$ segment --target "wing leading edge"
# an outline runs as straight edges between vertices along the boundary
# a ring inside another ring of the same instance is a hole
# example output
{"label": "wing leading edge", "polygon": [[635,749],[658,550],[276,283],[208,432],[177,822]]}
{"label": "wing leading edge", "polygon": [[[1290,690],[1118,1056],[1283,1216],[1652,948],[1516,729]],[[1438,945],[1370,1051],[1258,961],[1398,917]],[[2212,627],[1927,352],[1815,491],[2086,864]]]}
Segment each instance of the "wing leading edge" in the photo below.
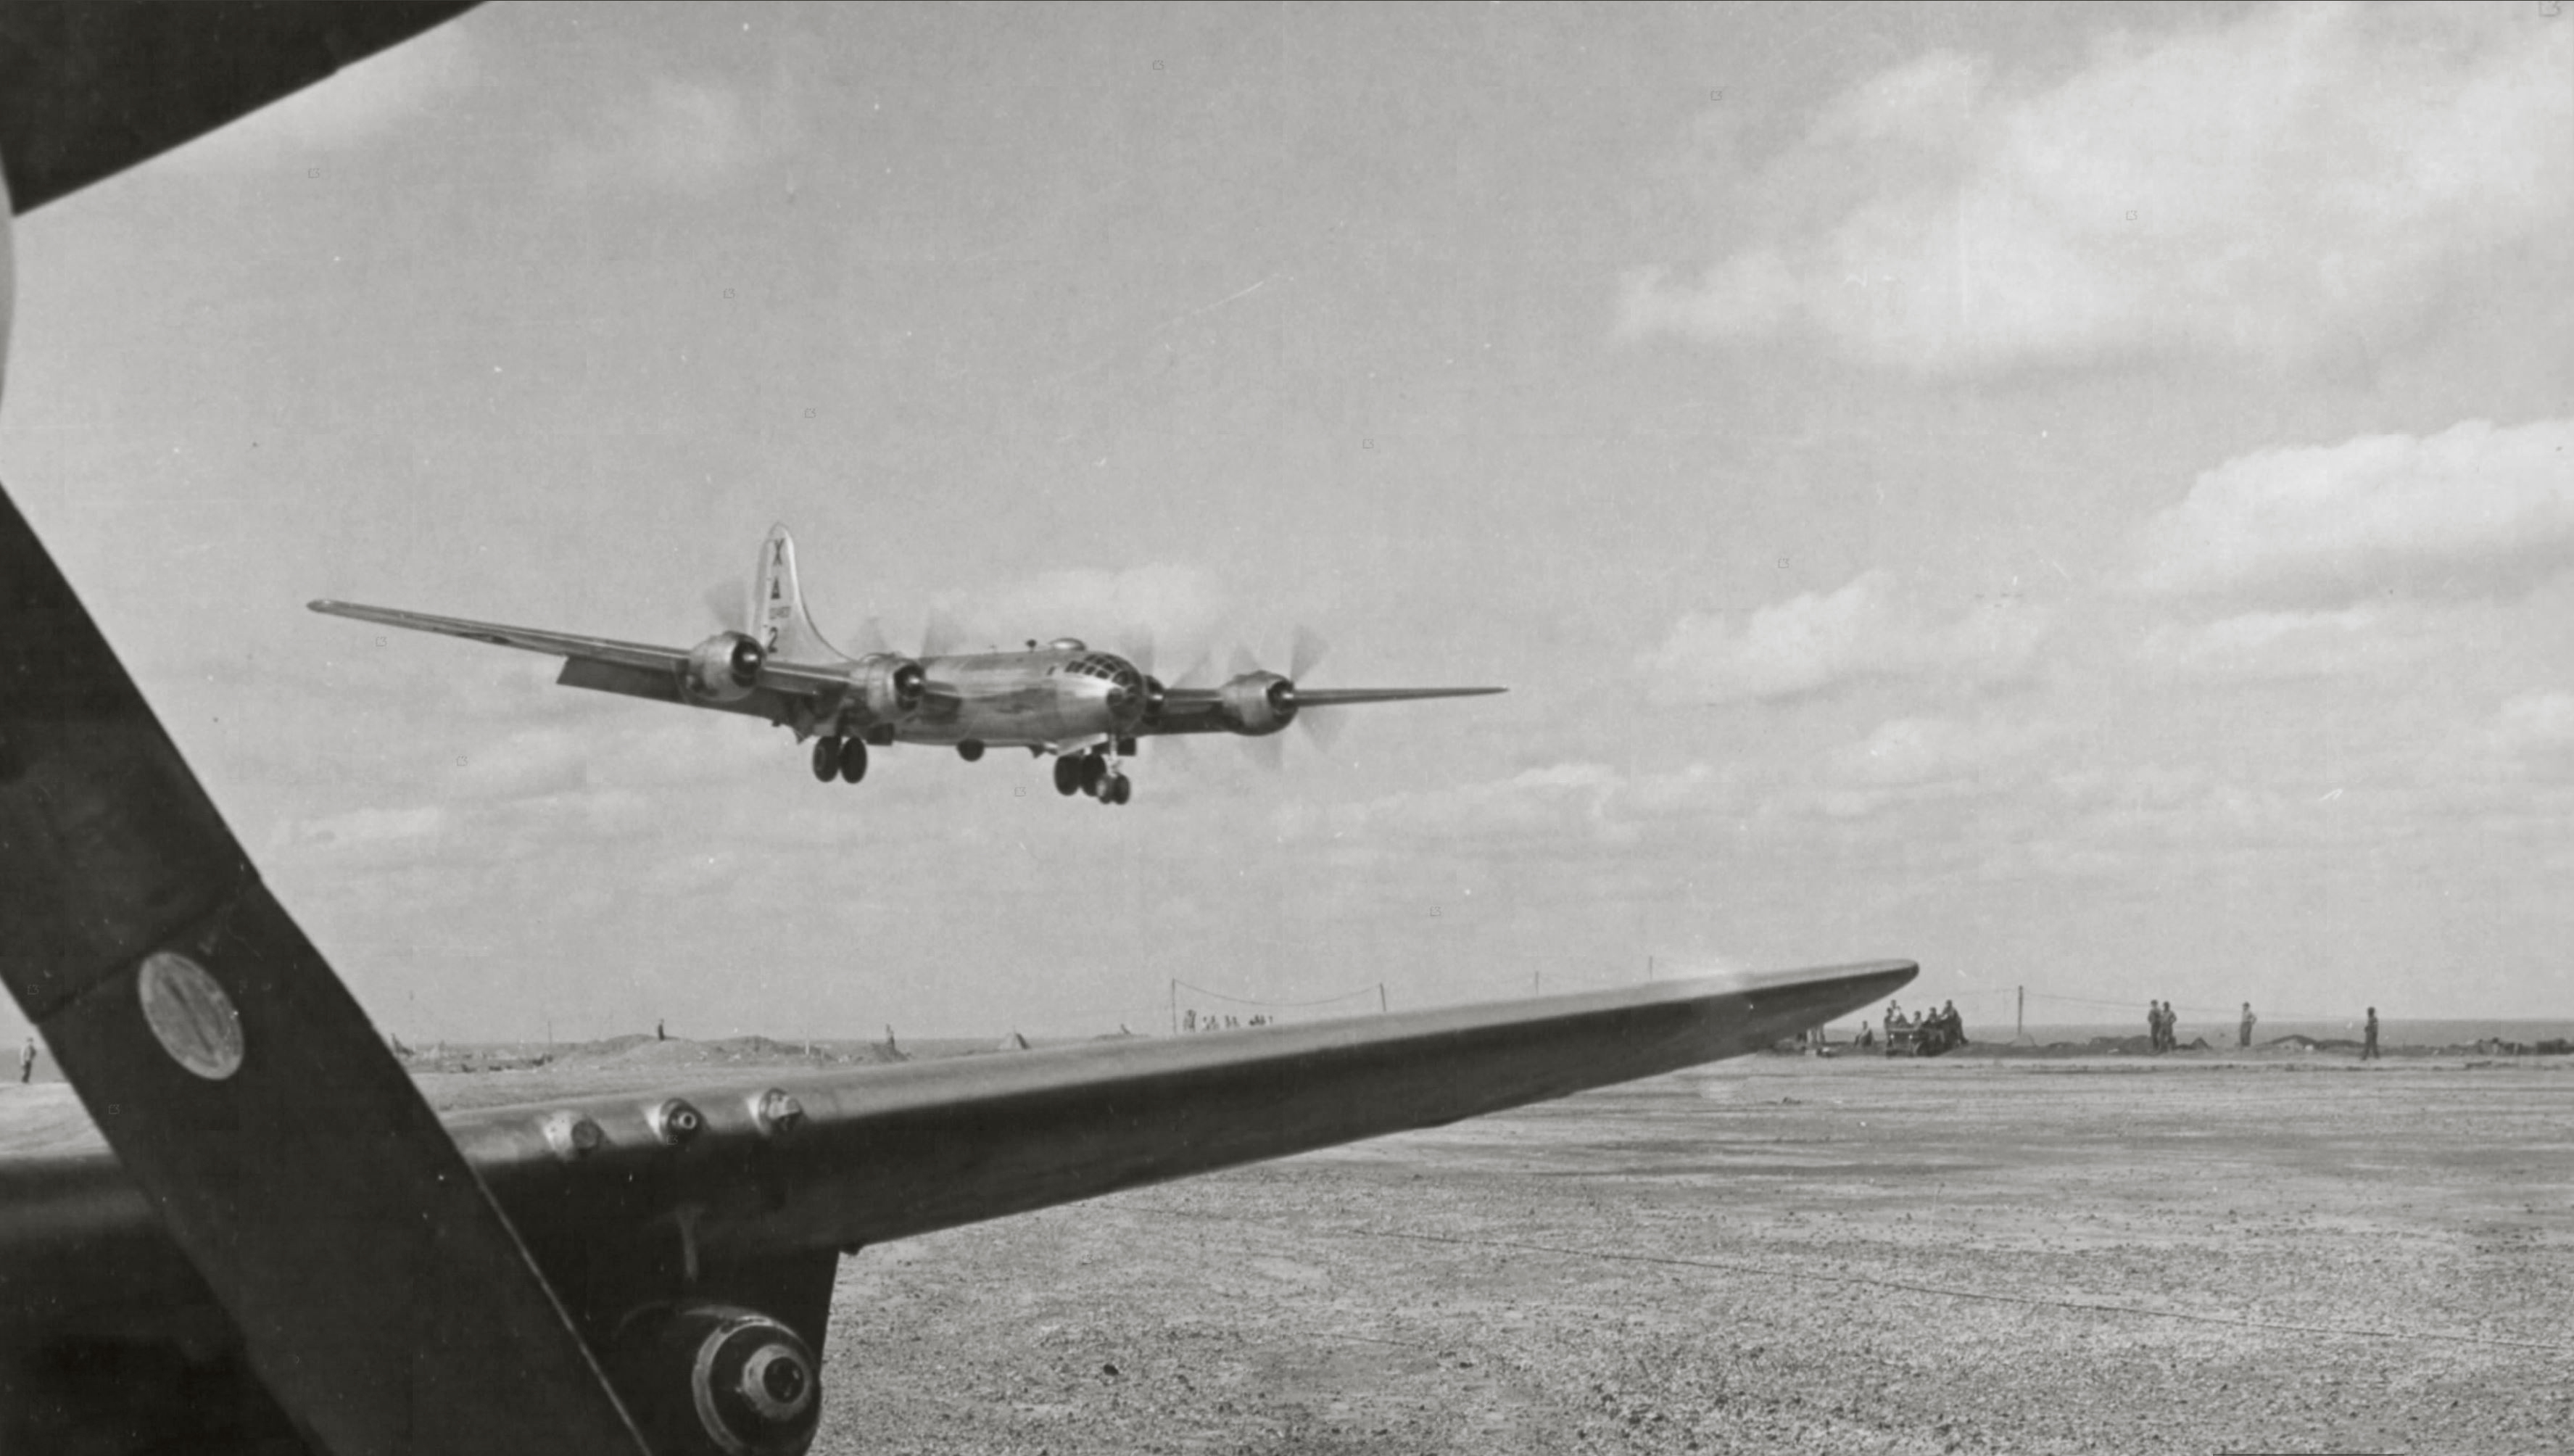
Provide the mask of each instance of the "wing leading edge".
{"label": "wing leading edge", "polygon": [[[683,1284],[692,1270],[827,1253],[1408,1129],[1421,1128],[1744,1053],[1887,995],[1918,973],[1911,961],[1881,961],[1744,978],[1662,982],[1619,990],[1290,1027],[931,1061],[778,1082],[699,1088],[642,1086],[618,1095],[449,1116],[447,1126],[558,1289],[634,1299],[640,1270]],[[186,1261],[156,1256],[159,1222],[109,1157],[77,1154],[0,1163],[0,1287],[45,1294],[21,1309],[138,1309],[183,1300],[190,1290]],[[687,1102],[703,1129],[678,1146],[666,1134],[673,1098]],[[64,1260],[65,1230],[77,1228],[84,1247],[116,1258]]]}
{"label": "wing leading edge", "polygon": [[850,688],[845,665],[763,660],[757,672],[758,690],[739,700],[728,702],[687,698],[677,686],[690,661],[690,651],[321,599],[307,604],[312,612],[373,624],[565,658],[567,662],[561,683],[777,719],[784,698],[800,695],[834,695]]}

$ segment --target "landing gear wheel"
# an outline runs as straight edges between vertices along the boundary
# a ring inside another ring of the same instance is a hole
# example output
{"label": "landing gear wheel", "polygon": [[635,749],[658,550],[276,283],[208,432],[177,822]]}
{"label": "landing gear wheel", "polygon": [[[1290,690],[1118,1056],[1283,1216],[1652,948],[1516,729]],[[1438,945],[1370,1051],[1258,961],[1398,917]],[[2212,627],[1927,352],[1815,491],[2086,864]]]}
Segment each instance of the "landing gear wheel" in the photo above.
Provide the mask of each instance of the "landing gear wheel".
{"label": "landing gear wheel", "polygon": [[1132,779],[1122,774],[1110,778],[1103,794],[1104,801],[1115,804],[1122,805],[1128,802],[1132,795]]}
{"label": "landing gear wheel", "polygon": [[1098,794],[1107,775],[1107,764],[1105,760],[1094,755],[1084,755],[1078,759],[1081,788],[1086,792]]}
{"label": "landing gear wheel", "polygon": [[1057,757],[1053,769],[1054,786],[1060,795],[1069,796],[1078,793],[1082,787],[1080,764],[1082,760],[1076,757]]}
{"label": "landing gear wheel", "polygon": [[838,774],[842,740],[833,736],[821,736],[814,741],[811,758],[811,769],[816,779],[823,782],[829,782]]}
{"label": "landing gear wheel", "polygon": [[957,743],[956,750],[961,758],[968,762],[977,761],[983,756],[985,745],[981,740],[968,738]]}
{"label": "landing gear wheel", "polygon": [[850,784],[855,784],[862,780],[867,770],[868,758],[867,746],[862,739],[853,737],[842,742],[837,757],[837,769],[839,778]]}

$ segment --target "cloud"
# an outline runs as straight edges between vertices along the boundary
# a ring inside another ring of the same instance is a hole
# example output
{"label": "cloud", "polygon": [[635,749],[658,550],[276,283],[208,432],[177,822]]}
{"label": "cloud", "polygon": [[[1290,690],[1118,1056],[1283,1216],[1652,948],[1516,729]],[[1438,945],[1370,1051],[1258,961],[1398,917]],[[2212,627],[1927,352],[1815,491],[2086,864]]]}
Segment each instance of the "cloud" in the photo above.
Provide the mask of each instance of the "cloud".
{"label": "cloud", "polygon": [[2003,721],[1969,723],[1940,719],[1906,717],[1885,722],[1864,740],[1844,748],[1832,759],[1836,775],[1846,780],[1882,786],[1906,786],[1978,775],[1997,762],[2015,759],[2048,735],[2048,730],[2036,725]]}
{"label": "cloud", "polygon": [[2217,678],[2270,679],[2308,677],[2349,670],[2376,661],[2387,639],[2369,632],[2381,624],[2383,614],[2371,608],[2355,607],[2329,612],[2254,612],[2202,624],[2165,623],[2148,631],[2139,654],[2147,663],[2189,675]]}
{"label": "cloud", "polygon": [[2389,592],[2488,590],[2574,561],[2574,422],[2552,420],[2508,429],[2470,420],[2432,437],[2370,436],[2333,446],[2265,451],[2231,460],[2200,476],[2183,502],[2152,517],[2142,533],[2140,583],[2149,591],[2166,594],[2237,594],[2348,602]]}
{"label": "cloud", "polygon": [[2056,734],[2047,725],[1994,719],[1973,722],[1907,716],[1882,723],[1866,739],[1841,747],[1827,759],[1826,783],[1817,802],[1826,814],[1839,819],[1864,816],[1892,804],[1961,797],[1995,785],[1999,777],[2026,766],[2031,752]]}
{"label": "cloud", "polygon": [[383,51],[176,150],[165,165],[231,172],[309,165],[315,160],[366,143],[475,88],[485,77],[468,25],[450,22]]}
{"label": "cloud", "polygon": [[2504,703],[2484,729],[2481,745],[2497,758],[2527,767],[2549,762],[2562,767],[2574,767],[2574,693],[2558,690],[2542,690],[2522,694]]}
{"label": "cloud", "polygon": [[405,862],[433,850],[452,822],[449,810],[433,804],[392,809],[370,807],[282,823],[277,831],[274,848],[330,846],[339,862]]}
{"label": "cloud", "polygon": [[1281,810],[1276,826],[1282,838],[1327,838],[1354,841],[1432,841],[1454,845],[1595,843],[1614,847],[1635,844],[1651,822],[1702,818],[1746,803],[1742,774],[1696,762],[1671,771],[1634,773],[1597,761],[1562,761],[1496,778],[1394,793],[1351,803],[1298,802]]}
{"label": "cloud", "polygon": [[548,167],[553,180],[565,188],[630,187],[660,193],[703,196],[783,151],[793,138],[782,100],[755,112],[734,89],[702,82],[660,79],[609,112],[598,127],[557,147]]}
{"label": "cloud", "polygon": [[1691,282],[1657,269],[1630,279],[1621,332],[1736,340],[1808,328],[1868,362],[1933,374],[1980,373],[2164,351],[2212,352],[2284,365],[2312,361],[2361,334],[2400,330],[2429,315],[2463,264],[2493,250],[2562,232],[2574,217],[2574,27],[2542,24],[2522,10],[2268,6],[2146,44],[2123,38],[2052,86],[1999,77],[1982,58],[1937,52],[1872,78],[1826,108],[1801,142],[1766,167],[1729,211],[1755,230]]}
{"label": "cloud", "polygon": [[1638,658],[1638,670],[1648,678],[1648,700],[1659,705],[1755,702],[1792,698],[1865,677],[1930,675],[1980,683],[2006,681],[2020,675],[2047,625],[2048,614],[2012,599],[1997,599],[1946,622],[1935,621],[1907,601],[1892,574],[1872,570],[1831,595],[1809,593],[1762,609],[1740,624],[1732,614],[1693,613],[1682,619],[1660,646]]}

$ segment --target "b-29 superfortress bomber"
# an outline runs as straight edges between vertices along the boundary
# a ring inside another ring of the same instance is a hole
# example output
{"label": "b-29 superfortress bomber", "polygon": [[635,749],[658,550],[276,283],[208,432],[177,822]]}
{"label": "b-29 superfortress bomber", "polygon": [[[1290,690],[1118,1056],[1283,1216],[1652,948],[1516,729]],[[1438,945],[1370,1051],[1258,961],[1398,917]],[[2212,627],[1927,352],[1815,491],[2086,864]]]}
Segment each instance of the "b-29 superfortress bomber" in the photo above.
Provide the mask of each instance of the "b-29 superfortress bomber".
{"label": "b-29 superfortress bomber", "polygon": [[1314,711],[1380,703],[1499,694],[1501,687],[1312,689],[1299,685],[1325,650],[1319,638],[1300,630],[1285,675],[1238,656],[1230,679],[1217,686],[1190,686],[1194,671],[1171,686],[1152,676],[1148,650],[1142,663],[1065,637],[1012,652],[954,654],[935,620],[920,654],[911,657],[874,647],[853,658],[834,648],[815,628],[801,596],[791,537],[781,524],[763,541],[744,622],[681,650],[329,601],[310,603],[315,612],[566,658],[559,684],[762,718],[812,742],[811,771],[822,781],[858,782],[867,771],[870,747],[902,742],[948,745],[969,762],[1002,745],[1055,756],[1053,784],[1065,796],[1083,792],[1108,805],[1128,802],[1133,787],[1124,765],[1145,736],[1223,732],[1265,740]]}

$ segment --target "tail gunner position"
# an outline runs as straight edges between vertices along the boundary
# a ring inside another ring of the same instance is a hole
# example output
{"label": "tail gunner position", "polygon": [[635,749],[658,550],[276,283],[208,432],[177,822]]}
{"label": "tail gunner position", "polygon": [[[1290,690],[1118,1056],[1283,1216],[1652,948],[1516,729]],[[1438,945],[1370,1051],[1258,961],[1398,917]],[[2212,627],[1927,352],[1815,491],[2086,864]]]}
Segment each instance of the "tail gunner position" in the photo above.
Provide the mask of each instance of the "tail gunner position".
{"label": "tail gunner position", "polygon": [[996,745],[1055,755],[1055,788],[1122,805],[1133,793],[1125,765],[1144,736],[1220,732],[1265,739],[1312,711],[1386,702],[1498,694],[1501,688],[1307,689],[1298,684],[1324,651],[1318,639],[1300,632],[1289,674],[1281,675],[1238,658],[1232,678],[1214,687],[1166,685],[1134,662],[1067,637],[1019,651],[977,654],[868,652],[850,658],[816,631],[799,592],[791,537],[778,525],[763,542],[744,627],[719,632],[690,649],[662,648],[327,601],[310,603],[315,612],[563,657],[563,685],[762,718],[811,742],[815,778],[857,783],[866,773],[870,747],[904,742],[948,745],[969,762]]}

